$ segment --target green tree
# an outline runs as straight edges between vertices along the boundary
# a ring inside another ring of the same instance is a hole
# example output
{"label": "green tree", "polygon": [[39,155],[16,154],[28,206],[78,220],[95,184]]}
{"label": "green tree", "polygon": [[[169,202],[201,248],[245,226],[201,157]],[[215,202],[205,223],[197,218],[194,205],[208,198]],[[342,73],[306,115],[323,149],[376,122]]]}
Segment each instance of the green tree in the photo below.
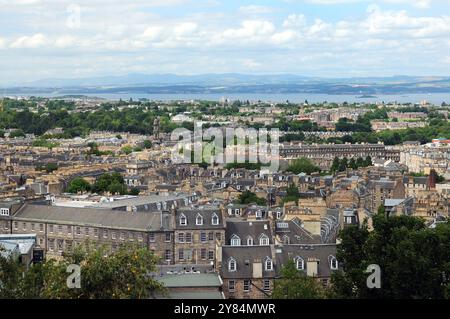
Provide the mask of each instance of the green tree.
{"label": "green tree", "polygon": [[145,149],[149,149],[152,148],[152,142],[149,140],[144,140],[143,142],[143,146]]}
{"label": "green tree", "polygon": [[291,163],[287,169],[287,171],[293,172],[295,174],[303,173],[310,174],[316,172],[320,172],[320,168],[312,163],[309,159],[305,158],[300,158],[295,160]]}
{"label": "green tree", "polygon": [[133,148],[130,146],[128,145],[123,147],[122,146],[121,151],[127,155],[133,152]]}
{"label": "green tree", "polygon": [[272,299],[322,299],[326,297],[325,291],[321,284],[313,277],[309,277],[302,271],[297,270],[294,260],[290,260],[281,268],[281,278],[274,281],[274,289],[272,295]]}
{"label": "green tree", "polygon": [[286,202],[295,201],[293,202],[298,202],[299,197],[300,199],[300,194],[297,186],[294,185],[296,184],[290,184],[288,188],[286,190],[286,197],[283,198],[283,201]]}
{"label": "green tree", "polygon": [[[22,272],[20,266],[16,269],[15,265],[7,271],[16,279],[14,288],[5,289],[8,293],[7,298],[38,298],[61,299],[135,299],[150,298],[154,293],[163,294],[168,293],[161,284],[148,273],[156,271],[156,265],[158,258],[148,249],[134,245],[121,245],[117,251],[111,253],[106,247],[95,248],[87,242],[79,246],[64,255],[63,259],[57,261],[53,259],[45,261],[41,264],[33,265],[28,271]],[[81,265],[81,289],[69,289],[66,284],[67,276],[67,267],[71,264]],[[0,279],[0,296],[6,283]],[[0,265],[3,262],[0,255]],[[0,270],[1,275],[4,266]]]}
{"label": "green tree", "polygon": [[266,205],[267,203],[266,199],[262,198],[259,198],[255,193],[248,191],[243,191],[238,197],[238,203],[241,204],[250,204],[255,203],[262,206]]}
{"label": "green tree", "polygon": [[80,177],[73,179],[69,184],[67,190],[68,193],[76,193],[83,192],[81,193],[87,192],[91,190],[91,185],[84,179]]}
{"label": "green tree", "polygon": [[354,158],[351,158],[349,162],[349,167],[353,169],[357,169],[358,168],[356,162]]}
{"label": "green tree", "polygon": [[366,167],[371,166],[373,165],[372,158],[369,156],[368,155],[364,161],[364,166]]}
{"label": "green tree", "polygon": [[333,159],[332,166],[331,164],[330,170],[331,172],[335,172],[339,170],[340,161],[338,157],[336,157]]}
{"label": "green tree", "polygon": [[[373,217],[373,231],[369,232],[366,224],[360,228],[355,226],[347,227],[340,233],[341,243],[338,247],[337,257],[342,267],[342,272],[335,272],[332,277],[332,286],[336,296],[343,298],[356,298],[423,299],[450,298],[450,241],[450,225],[449,221],[437,225],[434,229],[426,227],[424,221],[418,218],[409,216],[387,216],[383,214],[378,214]],[[367,266],[373,264],[379,265],[381,270],[381,289],[369,289],[366,284],[368,274],[366,272]]]}

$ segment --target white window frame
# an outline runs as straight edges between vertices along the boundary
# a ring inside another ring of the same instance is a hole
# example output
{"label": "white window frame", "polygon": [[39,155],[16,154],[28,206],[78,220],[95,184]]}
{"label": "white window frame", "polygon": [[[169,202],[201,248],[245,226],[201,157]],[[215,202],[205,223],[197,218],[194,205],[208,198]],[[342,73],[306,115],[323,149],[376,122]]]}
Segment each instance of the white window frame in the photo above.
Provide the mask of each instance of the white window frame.
{"label": "white window frame", "polygon": [[265,271],[273,271],[273,263],[272,259],[271,259],[268,257],[267,256],[264,263],[265,269]]}
{"label": "white window frame", "polygon": [[187,226],[187,220],[186,216],[182,213],[180,216],[180,218],[179,222],[180,226]]}
{"label": "white window frame", "polygon": [[211,221],[212,225],[219,225],[219,217],[215,212],[212,216]]}
{"label": "white window frame", "polygon": [[232,245],[230,246],[241,246],[241,241],[240,237],[234,234],[231,238],[230,244]]}
{"label": "white window frame", "polygon": [[[296,269],[299,270],[305,270],[305,264],[304,259],[299,256],[298,255],[295,259]],[[301,268],[300,266],[301,264]]]}
{"label": "white window frame", "polygon": [[203,225],[203,218],[199,213],[196,217],[196,225],[198,226]]}
{"label": "white window frame", "polygon": [[338,262],[337,258],[331,255],[329,258],[330,258],[330,269],[333,270],[337,270],[338,268]]}
{"label": "white window frame", "polygon": [[246,242],[247,246],[253,246],[254,244],[254,242],[253,237],[249,236],[248,235]]}
{"label": "white window frame", "polygon": [[[259,239],[259,245],[262,246],[266,246],[270,245],[270,241],[267,235],[263,234],[262,234]],[[266,244],[263,243],[267,242],[266,243]]]}
{"label": "white window frame", "polygon": [[237,270],[237,264],[235,259],[231,257],[228,261],[228,271],[231,272],[236,272]]}

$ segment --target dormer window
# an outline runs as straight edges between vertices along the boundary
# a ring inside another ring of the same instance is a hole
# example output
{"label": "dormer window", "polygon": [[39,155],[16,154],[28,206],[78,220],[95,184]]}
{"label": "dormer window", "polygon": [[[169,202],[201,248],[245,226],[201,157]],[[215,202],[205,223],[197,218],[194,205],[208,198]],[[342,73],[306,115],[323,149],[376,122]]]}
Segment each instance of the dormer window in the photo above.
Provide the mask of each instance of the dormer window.
{"label": "dormer window", "polygon": [[247,246],[253,246],[254,242],[252,237],[250,236],[248,236],[247,239]]}
{"label": "dormer window", "polygon": [[231,272],[235,272],[237,270],[237,266],[236,261],[234,258],[230,258],[228,262],[228,270]]}
{"label": "dormer window", "polygon": [[199,213],[196,218],[196,225],[203,225],[203,218]]}
{"label": "dormer window", "polygon": [[263,233],[260,237],[259,241],[259,245],[262,246],[268,246],[269,244],[269,238],[264,234]]}
{"label": "dormer window", "polygon": [[298,255],[295,259],[295,262],[297,270],[303,270],[305,269],[305,265],[304,260],[300,257]]}
{"label": "dormer window", "polygon": [[284,245],[285,243],[286,245],[290,244],[290,240],[289,236],[285,235],[284,235],[282,240]]}
{"label": "dormer window", "polygon": [[262,211],[261,210],[257,210],[256,213],[256,218],[262,218]]}
{"label": "dormer window", "polygon": [[240,236],[234,235],[231,238],[231,246],[240,246],[241,244],[241,239],[238,237]]}
{"label": "dormer window", "polygon": [[212,217],[212,225],[219,225],[219,218],[217,214],[215,212]]}
{"label": "dormer window", "polygon": [[182,226],[186,226],[187,224],[187,219],[185,215],[183,214],[181,214],[180,218],[179,222],[180,220],[180,225]]}
{"label": "dormer window", "polygon": [[330,256],[329,259],[330,265],[330,269],[333,270],[337,270],[338,268],[338,263],[337,259],[333,256]]}
{"label": "dormer window", "polygon": [[273,269],[273,263],[272,261],[268,256],[265,260],[265,271],[272,271]]}

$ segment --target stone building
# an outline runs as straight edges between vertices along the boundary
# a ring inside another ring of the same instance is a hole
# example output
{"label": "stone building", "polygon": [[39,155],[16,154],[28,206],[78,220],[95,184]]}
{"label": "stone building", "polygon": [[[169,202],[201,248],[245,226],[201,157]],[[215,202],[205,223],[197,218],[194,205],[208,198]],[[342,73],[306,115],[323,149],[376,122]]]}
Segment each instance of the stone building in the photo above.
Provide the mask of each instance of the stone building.
{"label": "stone building", "polygon": [[189,207],[178,209],[175,213],[174,223],[175,249],[175,254],[174,259],[176,263],[187,264],[209,264],[214,263],[216,246],[220,246],[225,239],[225,224],[222,211],[219,207],[212,206],[204,207],[200,206],[195,208]]}

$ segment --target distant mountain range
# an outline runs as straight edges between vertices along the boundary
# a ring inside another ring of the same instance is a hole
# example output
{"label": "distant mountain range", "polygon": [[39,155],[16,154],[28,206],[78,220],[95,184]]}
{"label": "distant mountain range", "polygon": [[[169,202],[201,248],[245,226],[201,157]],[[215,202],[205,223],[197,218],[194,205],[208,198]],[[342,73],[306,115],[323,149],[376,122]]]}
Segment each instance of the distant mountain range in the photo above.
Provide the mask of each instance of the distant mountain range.
{"label": "distant mountain range", "polygon": [[136,73],[119,76],[110,76],[68,79],[46,79],[38,81],[19,84],[1,89],[6,94],[56,93],[61,94],[122,94],[126,93],[133,94],[185,94],[193,93],[197,94],[208,93],[282,93],[355,94],[367,95],[386,94],[431,93],[450,93],[450,77],[427,77],[405,76],[377,77],[342,78],[328,78],[312,77],[288,74],[251,75],[235,73],[190,75],[160,74],[149,75]]}

